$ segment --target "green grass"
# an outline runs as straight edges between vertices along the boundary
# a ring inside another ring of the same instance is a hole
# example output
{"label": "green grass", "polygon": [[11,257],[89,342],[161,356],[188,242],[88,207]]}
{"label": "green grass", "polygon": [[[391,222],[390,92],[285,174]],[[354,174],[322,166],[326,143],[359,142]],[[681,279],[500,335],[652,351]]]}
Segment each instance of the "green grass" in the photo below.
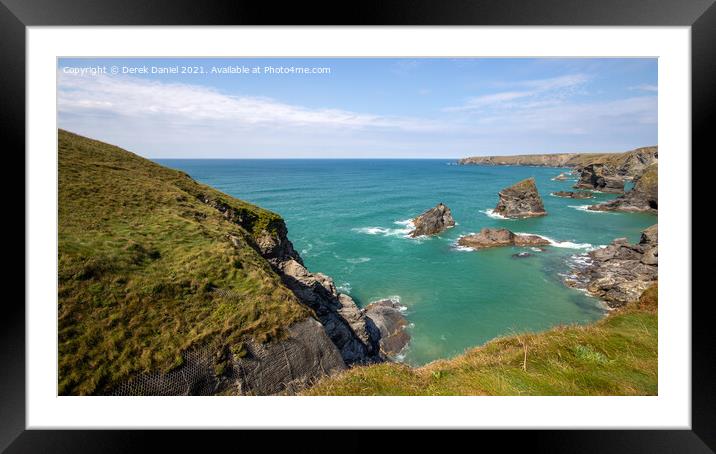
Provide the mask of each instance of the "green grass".
{"label": "green grass", "polygon": [[324,379],[304,393],[308,395],[656,395],[658,391],[657,372],[658,328],[657,317],[657,286],[645,291],[640,300],[592,325],[559,327],[542,333],[528,333],[496,339],[480,347],[474,348],[455,358],[436,361],[418,369],[398,364],[383,364],[353,368],[333,377]]}
{"label": "green grass", "polygon": [[[241,350],[241,343],[247,339],[265,342],[282,336],[287,326],[310,315],[256,250],[255,240],[285,230],[283,220],[276,214],[228,196],[192,180],[185,173],[168,169],[119,148],[59,130],[59,225],[58,240],[59,394],[91,394],[102,393],[139,372],[166,371],[181,364],[181,351],[201,345]],[[218,210],[202,202],[200,197],[229,208],[236,222],[231,222]]]}

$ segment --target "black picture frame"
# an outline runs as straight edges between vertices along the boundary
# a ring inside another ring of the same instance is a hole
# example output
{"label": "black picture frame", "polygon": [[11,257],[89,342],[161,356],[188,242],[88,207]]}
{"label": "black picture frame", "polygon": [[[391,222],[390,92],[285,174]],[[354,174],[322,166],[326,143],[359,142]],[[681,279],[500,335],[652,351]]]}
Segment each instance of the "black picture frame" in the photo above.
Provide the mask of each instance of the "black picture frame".
{"label": "black picture frame", "polygon": [[[26,26],[203,25],[464,25],[627,26],[691,26],[692,49],[692,150],[712,151],[711,106],[716,103],[716,7],[713,0],[530,0],[465,0],[453,1],[405,0],[386,2],[371,0],[350,5],[339,2],[291,3],[275,5],[270,2],[229,1],[149,0],[97,1],[82,0],[0,0],[0,50],[3,66],[0,70],[0,125],[4,145],[9,152],[25,148],[25,56]],[[692,308],[692,430],[623,430],[601,431],[582,430],[518,431],[507,436],[497,431],[484,431],[478,438],[480,445],[489,446],[493,440],[503,444],[508,436],[510,447],[521,444],[529,449],[553,452],[714,452],[716,448],[716,368],[714,364],[715,345],[709,313],[713,297],[694,301]],[[0,448],[12,452],[130,452],[151,446],[147,438],[161,437],[164,449],[181,446],[197,438],[196,434],[156,432],[114,431],[55,431],[25,430],[25,307],[7,299],[3,307],[0,352]],[[359,435],[335,432],[345,450],[360,445]],[[694,268],[695,282],[704,281],[707,270]],[[231,437],[229,432],[211,435],[213,441]],[[699,155],[699,168],[704,169],[703,156]]]}

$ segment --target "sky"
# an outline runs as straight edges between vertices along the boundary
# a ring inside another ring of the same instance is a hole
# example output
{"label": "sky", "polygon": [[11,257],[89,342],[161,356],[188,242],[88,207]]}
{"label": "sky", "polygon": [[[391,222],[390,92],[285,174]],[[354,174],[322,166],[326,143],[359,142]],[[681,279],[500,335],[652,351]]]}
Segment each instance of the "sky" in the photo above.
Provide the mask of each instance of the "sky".
{"label": "sky", "polygon": [[58,60],[57,79],[58,127],[122,147],[149,158],[458,158],[467,156],[545,153],[623,151],[657,144],[657,59],[450,58],[292,58],[108,59],[64,58]]}

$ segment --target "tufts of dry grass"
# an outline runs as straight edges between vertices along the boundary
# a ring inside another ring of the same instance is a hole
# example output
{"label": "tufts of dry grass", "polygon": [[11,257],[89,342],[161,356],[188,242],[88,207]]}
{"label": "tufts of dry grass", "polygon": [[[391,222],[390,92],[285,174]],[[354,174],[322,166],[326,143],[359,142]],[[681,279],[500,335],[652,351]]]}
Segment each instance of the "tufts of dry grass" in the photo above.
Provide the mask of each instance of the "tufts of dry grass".
{"label": "tufts of dry grass", "polygon": [[436,361],[416,369],[397,364],[384,364],[352,368],[336,376],[324,379],[304,393],[310,395],[656,395],[658,391],[657,371],[658,327],[656,309],[657,289],[654,287],[646,291],[639,303],[618,311],[597,323],[587,326],[564,326],[540,333],[528,333],[496,339],[480,347],[469,350],[455,358]]}

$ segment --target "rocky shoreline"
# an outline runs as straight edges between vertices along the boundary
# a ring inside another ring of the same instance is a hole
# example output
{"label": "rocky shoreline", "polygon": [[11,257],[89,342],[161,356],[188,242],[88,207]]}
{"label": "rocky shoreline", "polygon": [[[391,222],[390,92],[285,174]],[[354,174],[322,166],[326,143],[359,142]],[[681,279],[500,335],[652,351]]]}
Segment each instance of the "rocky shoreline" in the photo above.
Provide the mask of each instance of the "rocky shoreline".
{"label": "rocky shoreline", "polygon": [[571,287],[585,290],[589,294],[602,300],[611,308],[621,307],[629,302],[638,300],[642,293],[658,280],[658,225],[653,225],[643,231],[640,240],[637,244],[631,244],[624,238],[615,239],[610,245],[587,253],[576,258],[573,268],[573,274],[565,278],[565,283]]}

